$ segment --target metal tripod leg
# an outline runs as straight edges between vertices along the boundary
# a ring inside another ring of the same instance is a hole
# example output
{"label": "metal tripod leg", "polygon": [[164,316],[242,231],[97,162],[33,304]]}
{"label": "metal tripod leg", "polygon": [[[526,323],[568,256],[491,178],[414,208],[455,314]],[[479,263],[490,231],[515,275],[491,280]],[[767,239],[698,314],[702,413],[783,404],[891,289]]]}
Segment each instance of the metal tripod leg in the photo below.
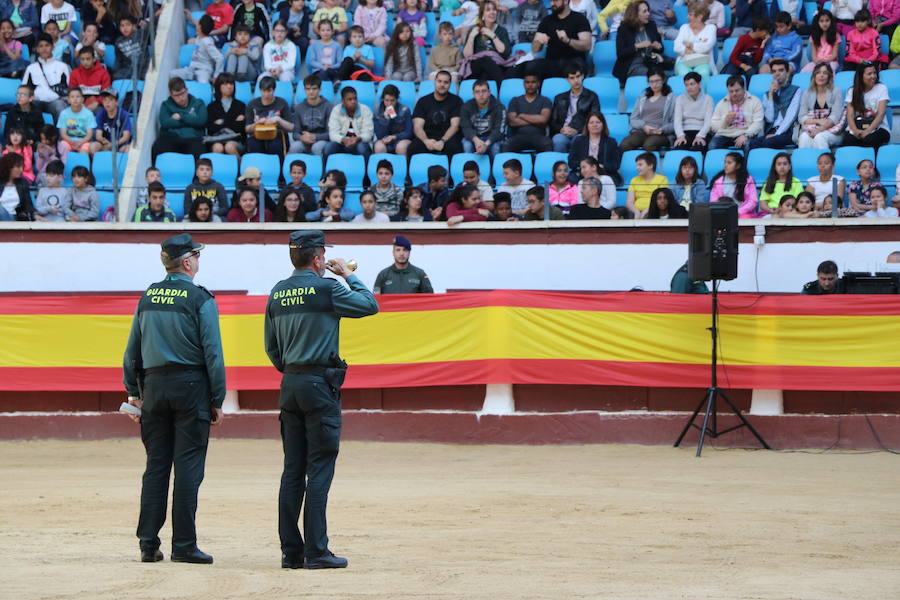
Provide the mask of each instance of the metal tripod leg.
{"label": "metal tripod leg", "polygon": [[728,431],[738,428],[742,426],[746,426],[765,449],[769,450],[771,449],[761,436],[750,423],[736,407],[727,394],[720,390],[718,390],[719,395],[721,395],[731,410],[740,420],[742,424],[725,431]]}

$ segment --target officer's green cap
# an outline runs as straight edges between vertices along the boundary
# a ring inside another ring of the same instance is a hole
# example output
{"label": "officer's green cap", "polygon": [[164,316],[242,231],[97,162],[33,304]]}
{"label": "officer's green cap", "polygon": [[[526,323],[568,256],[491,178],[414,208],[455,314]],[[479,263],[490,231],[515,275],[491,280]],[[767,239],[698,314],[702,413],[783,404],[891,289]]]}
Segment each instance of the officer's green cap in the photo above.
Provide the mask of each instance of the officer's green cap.
{"label": "officer's green cap", "polygon": [[289,244],[290,248],[306,248],[331,247],[331,245],[325,243],[324,232],[317,230],[303,230],[290,233],[290,240]]}
{"label": "officer's green cap", "polygon": [[206,246],[194,242],[190,234],[184,233],[165,239],[161,244],[162,251],[167,255],[169,259],[174,259],[184,255],[192,251],[201,250]]}

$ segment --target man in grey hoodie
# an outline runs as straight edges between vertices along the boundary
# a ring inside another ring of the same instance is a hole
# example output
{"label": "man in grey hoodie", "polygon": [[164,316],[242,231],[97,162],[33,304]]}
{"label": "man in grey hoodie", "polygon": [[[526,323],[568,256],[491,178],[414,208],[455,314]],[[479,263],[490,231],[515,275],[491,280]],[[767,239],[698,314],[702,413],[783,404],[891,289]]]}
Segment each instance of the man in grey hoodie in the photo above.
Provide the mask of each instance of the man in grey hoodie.
{"label": "man in grey hoodie", "polygon": [[289,148],[289,153],[309,153],[321,156],[330,139],[328,127],[328,123],[333,106],[330,102],[320,96],[322,81],[317,75],[310,75],[303,80],[303,84],[306,95],[305,99],[294,106],[294,121],[293,140]]}
{"label": "man in grey hoodie", "polygon": [[209,83],[222,69],[224,57],[216,45],[214,38],[210,36],[215,24],[209,15],[204,15],[199,19],[197,31],[196,46],[193,51],[190,62],[188,66],[171,71],[170,77],[180,77],[185,80],[195,80],[202,83]]}
{"label": "man in grey hoodie", "polygon": [[464,151],[468,153],[487,154],[494,158],[500,151],[501,144],[506,136],[506,111],[503,105],[492,96],[487,80],[480,79],[473,84],[473,99],[464,103],[460,111],[460,125],[463,137],[462,143]]}

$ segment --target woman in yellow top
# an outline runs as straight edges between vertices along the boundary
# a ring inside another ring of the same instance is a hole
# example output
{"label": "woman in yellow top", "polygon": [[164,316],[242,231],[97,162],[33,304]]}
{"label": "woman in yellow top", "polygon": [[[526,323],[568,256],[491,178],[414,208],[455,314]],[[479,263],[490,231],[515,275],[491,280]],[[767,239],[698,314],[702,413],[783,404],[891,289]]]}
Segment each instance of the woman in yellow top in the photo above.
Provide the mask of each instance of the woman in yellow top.
{"label": "woman in yellow top", "polygon": [[759,209],[761,215],[769,214],[776,211],[783,196],[790,195],[796,198],[804,189],[803,185],[797,178],[793,176],[791,159],[789,154],[785,152],[779,152],[774,158],[767,178],[761,190]]}
{"label": "woman in yellow top", "polygon": [[657,159],[653,153],[648,152],[637,155],[635,162],[638,175],[631,179],[627,194],[627,208],[634,214],[635,218],[644,218],[648,211],[652,194],[655,189],[668,187],[668,179],[663,175],[656,173]]}

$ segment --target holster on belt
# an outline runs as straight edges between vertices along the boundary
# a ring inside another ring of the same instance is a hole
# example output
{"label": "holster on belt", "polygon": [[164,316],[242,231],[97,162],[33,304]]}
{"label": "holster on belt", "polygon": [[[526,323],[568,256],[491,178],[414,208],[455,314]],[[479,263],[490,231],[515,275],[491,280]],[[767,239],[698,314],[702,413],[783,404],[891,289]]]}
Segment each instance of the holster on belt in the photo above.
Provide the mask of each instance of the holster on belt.
{"label": "holster on belt", "polygon": [[145,372],[143,367],[143,363],[141,358],[132,360],[132,366],[135,371],[136,375],[136,379],[138,390],[138,397],[143,401],[143,393],[145,378]]}
{"label": "holster on belt", "polygon": [[348,366],[346,362],[336,355],[332,355],[330,359],[332,366],[325,368],[324,378],[329,385],[335,389],[340,389],[345,379]]}

